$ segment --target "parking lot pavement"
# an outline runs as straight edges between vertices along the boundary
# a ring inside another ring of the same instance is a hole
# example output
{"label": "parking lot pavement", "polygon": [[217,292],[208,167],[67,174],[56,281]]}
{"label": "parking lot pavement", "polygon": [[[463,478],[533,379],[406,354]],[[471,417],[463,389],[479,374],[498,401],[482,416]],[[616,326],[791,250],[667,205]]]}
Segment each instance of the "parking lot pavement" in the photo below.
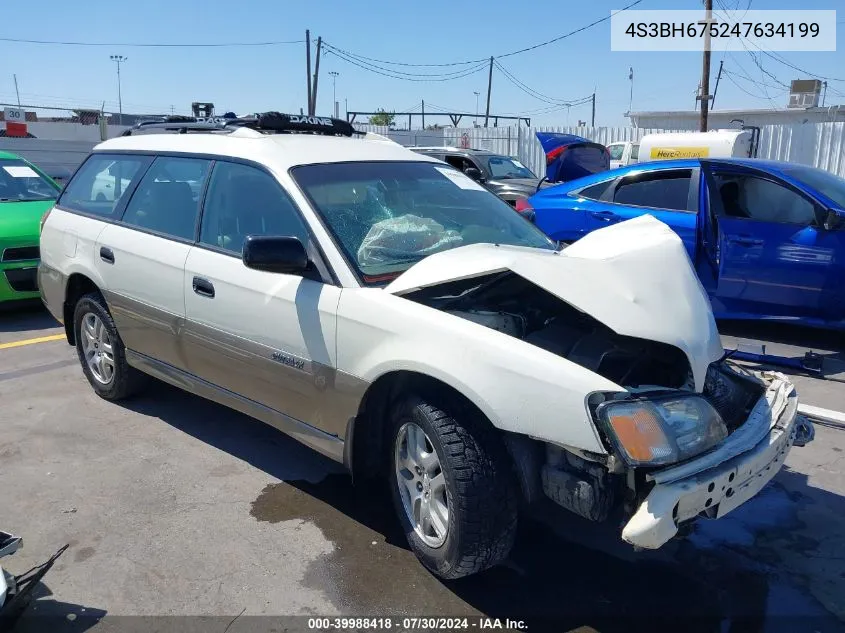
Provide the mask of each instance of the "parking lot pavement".
{"label": "parking lot pavement", "polygon": [[[17,630],[42,631],[38,615],[84,615],[182,614],[343,614],[486,615],[525,619],[532,631],[631,631],[647,620],[649,631],[845,631],[845,430],[820,425],[814,444],[791,451],[786,468],[758,497],[718,522],[701,522],[693,534],[660,551],[638,553],[576,518],[525,523],[509,564],[474,578],[446,584],[426,573],[406,547],[382,489],[354,487],[337,466],[268,426],[156,382],[144,396],[116,405],[95,397],[82,375],[73,349],[60,339],[0,349],[0,528],[24,537],[25,548],[3,563],[17,574],[45,560],[65,542],[71,546],[44,579],[41,595]],[[0,342],[23,341],[61,332],[35,313],[8,320],[0,315]],[[815,404],[831,408],[839,394]]]}

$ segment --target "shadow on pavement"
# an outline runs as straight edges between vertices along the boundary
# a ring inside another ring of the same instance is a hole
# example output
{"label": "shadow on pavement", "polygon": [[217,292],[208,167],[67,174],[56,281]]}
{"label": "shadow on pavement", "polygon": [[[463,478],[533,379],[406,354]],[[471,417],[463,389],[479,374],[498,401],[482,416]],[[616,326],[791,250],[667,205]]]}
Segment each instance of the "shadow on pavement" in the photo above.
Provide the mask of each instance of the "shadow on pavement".
{"label": "shadow on pavement", "polygon": [[530,631],[677,631],[692,632],[787,631],[791,633],[845,631],[845,626],[809,594],[819,595],[814,583],[826,583],[821,598],[845,596],[845,570],[839,562],[821,575],[814,567],[825,562],[824,536],[845,535],[845,500],[839,496],[807,485],[805,476],[786,470],[756,498],[721,521],[703,522],[689,539],[672,543],[658,553],[630,553],[625,558],[607,552],[614,547],[586,546],[567,534],[567,520],[522,521],[519,538],[510,560],[505,565],[468,579],[444,583],[426,571],[409,551],[386,490],[386,481],[353,483],[339,466],[267,425],[157,382],[146,394],[123,405],[155,417],[282,480],[257,492],[250,514],[261,522],[304,521],[315,524],[336,549],[311,565],[302,582],[320,589],[347,615],[489,616],[524,621]]}
{"label": "shadow on pavement", "polygon": [[0,332],[16,332],[35,331],[59,327],[61,326],[49,313],[40,302],[19,307],[17,306],[13,309],[0,309]]}
{"label": "shadow on pavement", "polygon": [[[17,621],[8,630],[12,633],[79,633],[90,630],[107,615],[105,610],[50,599],[53,594],[46,584],[40,583],[33,595],[33,600]],[[5,633],[5,631],[0,622],[0,632]]]}
{"label": "shadow on pavement", "polygon": [[299,479],[316,481],[333,472],[342,472],[342,467],[308,448],[276,429],[262,422],[225,407],[186,392],[156,380],[151,380],[148,389],[138,396],[120,403],[123,407],[142,414],[154,417],[202,441],[242,460],[278,479]]}

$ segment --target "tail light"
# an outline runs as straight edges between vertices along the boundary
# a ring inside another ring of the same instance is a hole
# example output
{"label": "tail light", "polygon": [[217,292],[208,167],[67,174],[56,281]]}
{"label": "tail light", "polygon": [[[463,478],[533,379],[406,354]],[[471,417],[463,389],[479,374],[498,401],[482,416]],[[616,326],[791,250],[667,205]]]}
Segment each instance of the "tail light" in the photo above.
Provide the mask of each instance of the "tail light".
{"label": "tail light", "polygon": [[49,216],[52,209],[52,207],[45,212],[41,218],[39,226],[39,234],[43,232],[43,228]]}
{"label": "tail light", "polygon": [[563,145],[549,151],[546,155],[546,162],[547,166],[552,164],[556,160],[568,149],[569,146]]}
{"label": "tail light", "polygon": [[527,198],[524,198],[516,200],[515,207],[516,212],[529,221],[534,222],[535,220],[535,212],[533,208]]}

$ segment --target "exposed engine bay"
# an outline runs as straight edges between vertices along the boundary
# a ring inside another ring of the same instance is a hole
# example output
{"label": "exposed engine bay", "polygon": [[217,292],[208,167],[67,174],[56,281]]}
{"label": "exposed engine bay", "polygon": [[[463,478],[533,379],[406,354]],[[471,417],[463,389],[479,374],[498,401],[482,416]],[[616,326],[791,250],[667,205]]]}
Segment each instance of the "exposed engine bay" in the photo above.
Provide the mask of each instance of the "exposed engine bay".
{"label": "exposed engine bay", "polygon": [[[694,391],[690,362],[682,350],[668,344],[618,334],[589,315],[576,309],[557,297],[511,271],[507,271],[476,278],[456,281],[416,291],[408,298],[511,336],[564,358],[600,375],[634,393],[674,390]],[[592,521],[604,521],[617,511],[629,516],[647,495],[652,486],[646,480],[647,469],[628,469],[621,462],[595,455],[576,454],[563,448],[523,438],[509,438],[510,447],[521,471],[523,491],[529,501],[545,496],[564,508]],[[758,381],[720,360],[711,365],[701,394],[721,416],[730,433],[742,425],[764,390]]]}
{"label": "exposed engine bay", "polygon": [[690,386],[691,374],[688,360],[682,351],[667,344],[618,335],[589,315],[579,311],[540,287],[510,271],[474,279],[453,282],[415,293],[412,298],[443,311],[507,334],[567,359],[625,387],[656,386],[666,388],[685,388]]}

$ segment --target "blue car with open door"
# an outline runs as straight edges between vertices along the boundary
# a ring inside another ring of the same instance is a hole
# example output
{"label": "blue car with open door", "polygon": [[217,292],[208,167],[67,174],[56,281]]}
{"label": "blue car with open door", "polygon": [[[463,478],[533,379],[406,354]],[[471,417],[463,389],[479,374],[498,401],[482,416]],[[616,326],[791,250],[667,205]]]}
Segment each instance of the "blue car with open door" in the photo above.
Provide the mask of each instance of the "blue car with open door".
{"label": "blue car with open door", "polygon": [[602,172],[543,189],[521,203],[516,209],[552,238],[568,244],[599,228],[648,213],[668,225],[680,236],[710,298],[716,318],[777,320],[845,330],[845,179],[823,170],[791,163],[740,158],[654,161]]}

